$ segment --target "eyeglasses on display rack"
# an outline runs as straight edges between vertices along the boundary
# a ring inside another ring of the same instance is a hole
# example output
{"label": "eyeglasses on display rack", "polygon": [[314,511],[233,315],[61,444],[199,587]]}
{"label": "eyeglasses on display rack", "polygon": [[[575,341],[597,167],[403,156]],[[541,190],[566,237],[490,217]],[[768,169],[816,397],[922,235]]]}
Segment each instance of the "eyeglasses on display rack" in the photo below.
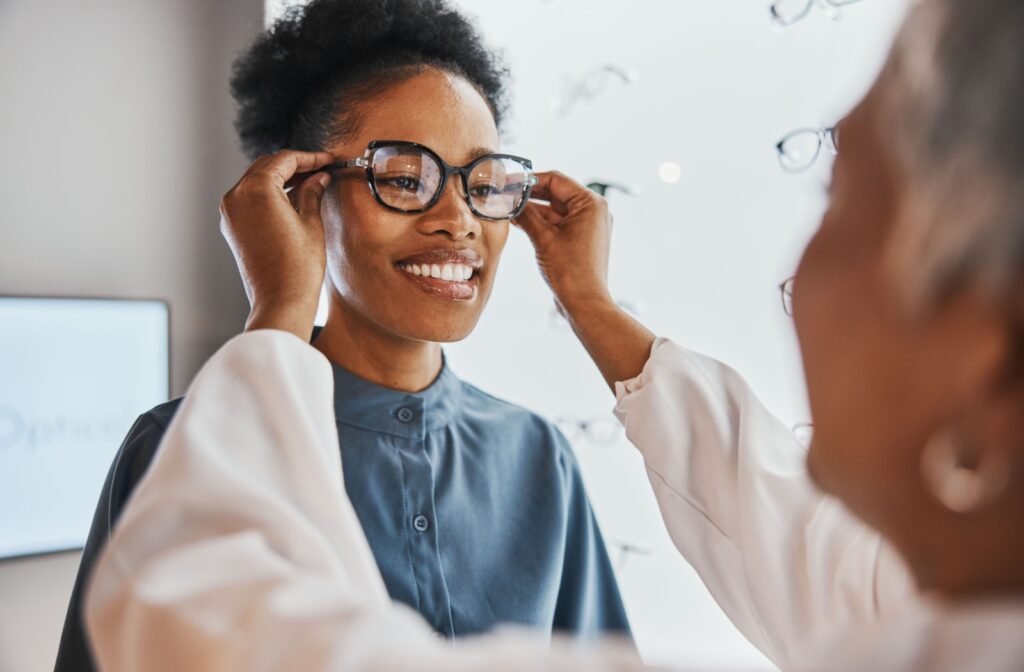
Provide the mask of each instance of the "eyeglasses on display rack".
{"label": "eyeglasses on display rack", "polygon": [[628,186],[619,183],[611,182],[592,181],[587,184],[587,188],[593,191],[603,197],[608,196],[610,192],[619,192],[629,196],[639,196],[641,191],[639,187]]}
{"label": "eyeglasses on display rack", "polygon": [[790,277],[778,286],[781,296],[783,310],[787,316],[793,317],[793,289],[795,281],[795,277]]}
{"label": "eyeglasses on display rack", "polygon": [[862,0],[777,0],[770,5],[771,18],[774,24],[779,27],[789,27],[808,16],[812,10],[816,6],[826,12],[828,16],[834,20],[841,19],[843,7],[854,4]]}
{"label": "eyeglasses on display rack", "polygon": [[585,440],[594,445],[609,445],[617,441],[622,432],[622,426],[612,415],[582,419],[570,417],[562,417],[555,423],[572,444]]}
{"label": "eyeglasses on display rack", "polygon": [[605,90],[611,81],[616,80],[628,86],[638,81],[639,76],[636,71],[610,63],[595,68],[576,81],[571,81],[566,84],[562,93],[554,102],[556,113],[559,117],[566,117],[579,103],[593,101]]}
{"label": "eyeglasses on display rack", "polygon": [[413,142],[386,140],[370,141],[364,156],[330,165],[327,170],[358,168],[363,169],[372,194],[381,205],[393,211],[412,214],[425,212],[438,202],[450,176],[459,176],[467,204],[474,214],[486,220],[506,220],[521,214],[537,181],[530,160],[507,154],[490,154],[479,157],[462,167],[455,167],[445,163],[435,151]]}
{"label": "eyeglasses on display rack", "polygon": [[823,147],[827,148],[833,155],[838,154],[839,146],[838,130],[834,126],[821,129],[813,129],[805,128],[792,131],[782,138],[775,146],[780,166],[788,173],[801,173],[812,167],[821,153]]}
{"label": "eyeglasses on display rack", "polygon": [[608,538],[608,544],[615,552],[614,567],[617,571],[621,571],[625,569],[628,563],[630,556],[649,556],[653,555],[653,550],[646,545],[629,542],[614,538]]}

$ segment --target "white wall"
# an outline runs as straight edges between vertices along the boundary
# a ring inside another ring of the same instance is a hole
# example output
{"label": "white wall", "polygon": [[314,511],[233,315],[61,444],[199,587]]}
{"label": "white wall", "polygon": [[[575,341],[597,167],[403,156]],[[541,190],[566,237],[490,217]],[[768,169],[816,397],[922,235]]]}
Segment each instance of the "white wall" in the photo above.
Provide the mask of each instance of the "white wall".
{"label": "white wall", "polygon": [[[642,319],[657,332],[738,368],[771,409],[790,425],[808,420],[800,364],[790,321],[783,313],[777,286],[793,272],[802,248],[820,217],[830,161],[823,159],[814,171],[794,177],[780,171],[773,145],[792,128],[834,124],[864,92],[880,66],[905,6],[904,0],[869,0],[847,7],[840,22],[817,10],[801,23],[781,32],[770,25],[767,0],[524,0],[513,5],[482,0],[460,0],[456,3],[478,16],[485,36],[507,51],[515,78],[514,113],[508,148],[532,159],[539,169],[557,168],[585,182],[595,178],[642,187],[642,197],[608,196],[615,218],[611,278],[614,295],[645,307]],[[768,664],[728,623],[691,569],[677,556],[663,527],[637,454],[621,439],[612,447],[577,441],[577,451],[605,536],[650,548],[652,555],[631,557],[619,576],[640,648],[648,661],[708,669],[762,669]],[[569,330],[550,327],[550,294],[543,286],[524,235],[513,232],[491,304],[474,336],[448,351],[455,370],[480,386],[552,416],[609,416],[613,398]],[[611,80],[601,94],[560,117],[553,107],[567,83],[608,62],[638,73],[635,85]],[[665,160],[680,164],[681,181],[666,185],[657,170]]]}
{"label": "white wall", "polygon": [[[5,0],[0,3],[0,165],[0,293],[167,298],[172,310],[173,391],[180,394],[201,362],[242,325],[247,308],[232,258],[219,236],[217,208],[220,195],[235,181],[246,163],[237,150],[231,124],[232,108],[227,89],[230,59],[262,28],[262,0],[145,0],[67,0],[61,1]],[[0,563],[0,671],[17,672],[51,669],[69,593],[77,569],[78,553]]]}

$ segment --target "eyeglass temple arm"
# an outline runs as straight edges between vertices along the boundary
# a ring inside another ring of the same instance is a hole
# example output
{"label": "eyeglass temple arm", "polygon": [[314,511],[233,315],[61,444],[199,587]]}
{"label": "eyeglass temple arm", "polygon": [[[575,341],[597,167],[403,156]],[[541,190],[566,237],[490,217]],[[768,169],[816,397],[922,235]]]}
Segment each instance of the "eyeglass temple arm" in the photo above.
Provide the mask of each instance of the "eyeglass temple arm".
{"label": "eyeglass temple arm", "polygon": [[369,167],[369,161],[365,158],[357,158],[330,164],[320,169],[323,170],[330,170],[350,168],[356,167],[361,168],[365,168]]}

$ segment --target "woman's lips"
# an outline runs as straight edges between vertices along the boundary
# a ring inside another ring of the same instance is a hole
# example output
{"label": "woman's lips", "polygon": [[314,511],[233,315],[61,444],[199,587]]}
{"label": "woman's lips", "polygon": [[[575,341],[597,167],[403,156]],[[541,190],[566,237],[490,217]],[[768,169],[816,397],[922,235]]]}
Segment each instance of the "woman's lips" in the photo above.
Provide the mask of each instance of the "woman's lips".
{"label": "woman's lips", "polygon": [[[477,296],[479,280],[475,271],[468,280],[454,279],[457,272],[454,269],[444,275],[452,277],[450,280],[422,274],[422,267],[418,276],[413,270],[411,266],[400,266],[395,269],[411,283],[436,298],[454,301],[471,301]],[[464,277],[464,272],[458,277]]]}

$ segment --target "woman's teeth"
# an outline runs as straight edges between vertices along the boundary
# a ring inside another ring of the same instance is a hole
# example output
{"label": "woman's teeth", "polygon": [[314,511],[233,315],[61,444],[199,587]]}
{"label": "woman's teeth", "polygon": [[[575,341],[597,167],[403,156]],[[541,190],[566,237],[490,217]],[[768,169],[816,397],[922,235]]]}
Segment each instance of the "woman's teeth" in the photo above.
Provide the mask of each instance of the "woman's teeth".
{"label": "woman's teeth", "polygon": [[464,282],[469,280],[472,276],[474,271],[472,267],[460,264],[445,264],[441,265],[435,264],[415,264],[400,266],[401,270],[414,275],[424,277],[429,277],[446,281],[457,282]]}

